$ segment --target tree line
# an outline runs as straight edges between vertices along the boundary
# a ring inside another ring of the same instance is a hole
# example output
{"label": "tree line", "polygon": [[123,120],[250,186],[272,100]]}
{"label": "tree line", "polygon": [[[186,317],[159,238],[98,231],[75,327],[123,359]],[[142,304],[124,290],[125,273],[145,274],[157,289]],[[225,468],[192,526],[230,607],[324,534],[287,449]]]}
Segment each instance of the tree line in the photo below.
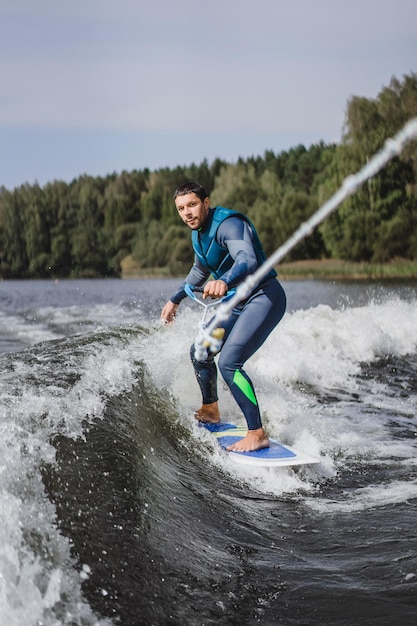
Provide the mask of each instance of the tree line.
{"label": "tree line", "polygon": [[[114,173],[104,177],[81,176],[69,183],[54,181],[43,186],[25,184],[13,190],[0,187],[0,278],[83,277],[119,276],[124,262],[128,259],[139,270],[156,269],[167,274],[184,274],[193,260],[189,230],[179,221],[171,195],[176,186],[186,180],[197,180],[206,187],[211,199],[211,205],[220,204],[246,213],[255,224],[268,256],[281,244],[339,188],[346,176],[357,171],[380,149],[387,138],[392,136],[411,118],[417,115],[417,74],[413,73],[400,80],[394,77],[374,100],[356,96],[348,101],[343,135],[339,144],[315,144],[307,148],[302,145],[278,153],[268,150],[261,156],[240,159],[232,164],[220,159],[182,167]],[[387,262],[396,257],[417,259],[417,151],[415,143],[411,143],[377,175],[352,196],[309,237],[295,248],[285,260],[337,258],[349,261]]]}

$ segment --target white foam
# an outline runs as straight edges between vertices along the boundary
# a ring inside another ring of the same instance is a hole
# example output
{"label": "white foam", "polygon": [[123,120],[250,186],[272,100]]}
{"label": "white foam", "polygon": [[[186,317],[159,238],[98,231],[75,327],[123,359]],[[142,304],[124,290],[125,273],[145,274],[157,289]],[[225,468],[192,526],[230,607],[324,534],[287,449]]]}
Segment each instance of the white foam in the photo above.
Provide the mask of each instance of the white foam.
{"label": "white foam", "polygon": [[351,492],[342,491],[340,500],[329,500],[325,498],[321,498],[311,499],[308,503],[309,507],[314,510],[323,514],[331,514],[343,512],[358,512],[395,504],[403,503],[417,498],[417,480],[409,481],[395,481],[378,485],[374,485],[355,490]]}
{"label": "white foam", "polygon": [[6,315],[0,311],[0,343],[13,340],[13,345],[20,344],[20,348],[43,341],[50,340],[56,338],[56,334],[42,324],[36,323],[36,321],[29,321],[17,315]]}
{"label": "white foam", "polygon": [[[417,346],[417,303],[396,299],[337,311],[324,305],[288,314],[262,347],[245,366],[254,383],[266,427],[273,437],[321,459],[321,463],[304,471],[279,470],[279,480],[271,478],[276,472],[231,467],[220,451],[212,456],[215,462],[226,465],[228,470],[242,477],[247,470],[251,482],[261,483],[263,490],[279,493],[296,489],[313,489],[320,481],[337,476],[339,471],[360,459],[369,463],[379,462],[394,456],[403,460],[415,457],[415,440],[396,441],[390,431],[389,419],[380,409],[385,406],[390,413],[415,416],[416,396],[412,394],[406,398],[399,398],[390,393],[388,384],[359,377],[362,365],[390,355],[401,356],[414,353]],[[186,421],[191,420],[193,411],[201,401],[200,394],[189,359],[189,348],[195,337],[199,318],[198,313],[186,307],[173,325],[164,327],[159,334],[160,341],[158,354],[146,350],[146,360],[156,380],[162,381],[175,400]],[[223,419],[244,423],[231,395],[220,380],[219,399]],[[337,401],[322,402],[328,396],[335,396]]]}
{"label": "white foam", "polygon": [[[415,353],[417,344],[416,302],[393,301],[342,310],[321,306],[287,315],[265,344],[247,364],[247,370],[254,382],[266,426],[273,437],[321,458],[321,464],[309,467],[272,470],[239,466],[228,460],[210,434],[195,427],[192,414],[200,401],[200,393],[189,358],[189,349],[198,328],[199,312],[184,304],[175,325],[162,327],[154,325],[149,334],[86,344],[74,353],[70,351],[62,373],[40,355],[29,363],[15,355],[12,369],[4,368],[0,382],[0,622],[13,626],[40,623],[56,626],[53,607],[59,595],[69,597],[76,615],[85,614],[85,625],[97,621],[82,598],[80,577],[71,563],[68,541],[60,535],[55,522],[54,511],[45,495],[39,476],[39,465],[53,460],[55,451],[49,443],[52,433],[60,432],[68,436],[82,437],[81,424],[86,415],[102,416],[107,396],[129,390],[135,381],[135,361],[144,361],[156,386],[170,394],[180,418],[190,429],[207,461],[215,463],[233,477],[265,493],[303,493],[310,505],[320,511],[353,510],[416,497],[417,487],[413,481],[395,481],[348,493],[343,501],[335,503],[305,494],[317,494],[322,484],[357,462],[372,464],[395,463],[416,467],[416,442],[411,439],[395,439],[388,422],[394,415],[406,425],[416,414],[416,394],[410,393],[400,398],[390,392],[389,383],[360,378],[361,364],[391,355],[402,356]],[[24,531],[40,532],[55,556],[53,566],[50,559],[40,560],[23,541]],[[223,418],[243,423],[230,392],[220,380],[219,393]],[[56,313],[53,337],[57,336],[61,323],[89,318],[74,309]],[[74,375],[78,381],[68,389],[60,384],[59,375]],[[44,310],[45,317],[37,328],[46,330],[52,313]],[[118,310],[102,310],[102,324],[110,312],[113,322]],[[30,607],[32,622],[27,620],[26,606]],[[338,401],[322,401],[333,394]]]}
{"label": "white foam", "polygon": [[[135,379],[135,361],[140,345],[139,338],[137,345],[133,340],[127,348],[122,342],[113,340],[79,348],[77,357],[70,354],[66,364],[66,374],[74,373],[79,379],[69,390],[58,383],[50,384],[54,379],[54,365],[40,357],[29,362],[15,356],[12,370],[3,372],[0,382],[1,405],[0,440],[0,623],[8,626],[37,625],[56,626],[58,622],[54,610],[56,603],[66,597],[66,623],[101,624],[110,624],[108,620],[98,620],[81,595],[81,583],[87,572],[80,576],[70,555],[70,542],[61,535],[56,524],[54,507],[46,496],[39,470],[40,465],[54,461],[55,450],[49,442],[52,436],[59,433],[75,438],[83,436],[82,424],[86,416],[101,416],[108,396],[130,389]],[[37,537],[35,542],[44,547],[33,552],[25,536]],[[42,387],[42,380],[48,380],[47,384]],[[38,382],[31,384],[32,377]]]}

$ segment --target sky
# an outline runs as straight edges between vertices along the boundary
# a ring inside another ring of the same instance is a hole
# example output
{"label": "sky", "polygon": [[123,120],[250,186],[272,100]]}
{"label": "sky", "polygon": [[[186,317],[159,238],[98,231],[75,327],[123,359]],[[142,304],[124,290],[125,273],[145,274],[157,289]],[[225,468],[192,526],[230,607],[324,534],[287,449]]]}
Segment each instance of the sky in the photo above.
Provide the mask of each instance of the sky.
{"label": "sky", "polygon": [[353,95],[374,99],[394,76],[399,79],[417,70],[417,0],[158,0],[0,0],[0,185],[10,189],[25,183],[42,185],[55,180],[70,181],[84,174],[101,177],[114,172],[182,166],[220,159],[234,163],[239,157],[262,156],[267,149],[277,153],[298,146],[341,141],[348,101]]}

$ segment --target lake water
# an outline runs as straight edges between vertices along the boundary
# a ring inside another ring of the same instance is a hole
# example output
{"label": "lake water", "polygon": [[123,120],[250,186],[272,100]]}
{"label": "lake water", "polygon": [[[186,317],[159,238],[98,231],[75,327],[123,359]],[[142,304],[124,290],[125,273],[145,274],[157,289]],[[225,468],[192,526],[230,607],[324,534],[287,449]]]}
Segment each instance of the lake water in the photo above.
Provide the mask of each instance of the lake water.
{"label": "lake water", "polygon": [[[233,464],[217,447],[208,433],[195,425],[192,415],[200,400],[188,354],[198,328],[200,312],[192,301],[183,302],[175,325],[164,327],[159,324],[160,309],[179,282],[171,280],[3,281],[0,286],[0,626],[114,625],[324,625],[415,625],[417,608],[417,283],[285,281],[289,309],[280,325],[246,367],[255,384],[266,427],[272,436],[320,458],[320,464],[295,468],[264,469]],[[226,388],[220,384],[220,403],[224,419],[242,420]]]}

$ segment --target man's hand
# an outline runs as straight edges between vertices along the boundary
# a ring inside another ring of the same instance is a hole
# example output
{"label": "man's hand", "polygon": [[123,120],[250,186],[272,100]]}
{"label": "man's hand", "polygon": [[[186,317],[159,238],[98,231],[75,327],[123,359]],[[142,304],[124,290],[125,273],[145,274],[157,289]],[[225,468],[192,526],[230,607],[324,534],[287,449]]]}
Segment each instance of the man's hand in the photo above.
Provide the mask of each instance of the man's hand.
{"label": "man's hand", "polygon": [[165,305],[161,313],[161,321],[166,324],[172,324],[175,318],[177,310],[179,305],[174,303],[170,301],[168,301]]}
{"label": "man's hand", "polygon": [[207,282],[204,288],[203,295],[203,299],[208,297],[215,298],[222,298],[226,294],[228,290],[228,286],[224,281],[220,280],[213,280],[208,282]]}

